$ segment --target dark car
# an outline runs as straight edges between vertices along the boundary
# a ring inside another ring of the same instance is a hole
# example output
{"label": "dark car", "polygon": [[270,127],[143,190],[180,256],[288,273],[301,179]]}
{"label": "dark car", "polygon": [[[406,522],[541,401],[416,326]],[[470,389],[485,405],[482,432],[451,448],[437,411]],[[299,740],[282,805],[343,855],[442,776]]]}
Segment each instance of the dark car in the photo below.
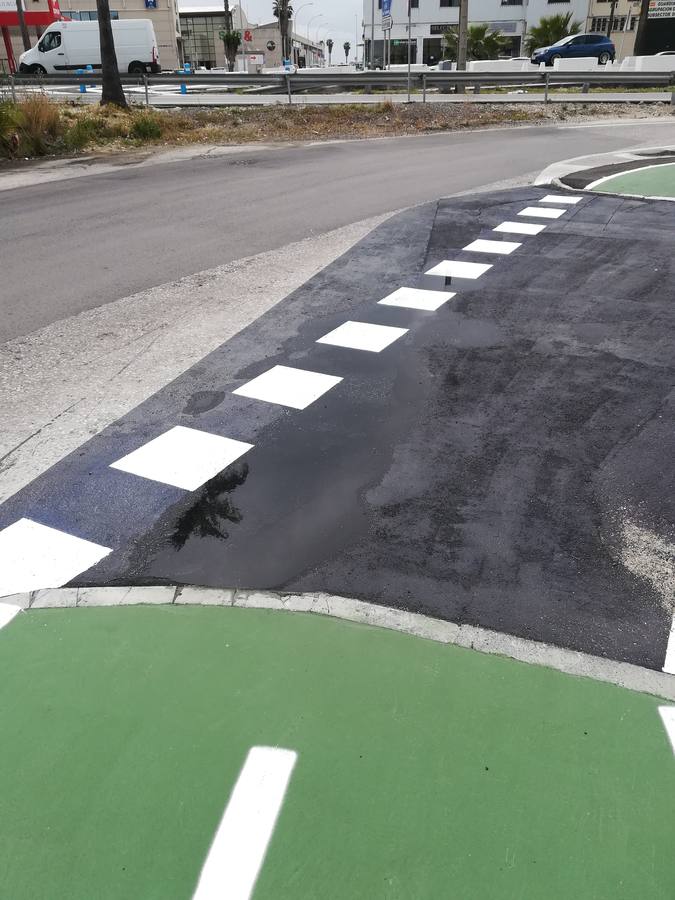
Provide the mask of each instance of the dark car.
{"label": "dark car", "polygon": [[603,65],[615,59],[615,44],[605,35],[594,33],[567,36],[549,47],[538,48],[532,52],[531,62],[537,64],[543,63],[552,66],[556,59],[580,57],[596,57],[599,63]]}

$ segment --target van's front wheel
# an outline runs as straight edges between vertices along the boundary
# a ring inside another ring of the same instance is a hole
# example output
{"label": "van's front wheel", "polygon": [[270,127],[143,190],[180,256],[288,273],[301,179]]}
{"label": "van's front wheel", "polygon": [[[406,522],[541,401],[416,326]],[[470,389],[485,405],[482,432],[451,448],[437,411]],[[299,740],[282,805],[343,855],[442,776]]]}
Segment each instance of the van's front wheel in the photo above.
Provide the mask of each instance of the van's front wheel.
{"label": "van's front wheel", "polygon": [[46,75],[47,73],[46,69],[42,65],[36,64],[32,66],[31,71],[32,74],[40,76]]}
{"label": "van's front wheel", "polygon": [[129,64],[128,70],[130,74],[146,74],[147,69],[145,64],[137,61],[135,61]]}

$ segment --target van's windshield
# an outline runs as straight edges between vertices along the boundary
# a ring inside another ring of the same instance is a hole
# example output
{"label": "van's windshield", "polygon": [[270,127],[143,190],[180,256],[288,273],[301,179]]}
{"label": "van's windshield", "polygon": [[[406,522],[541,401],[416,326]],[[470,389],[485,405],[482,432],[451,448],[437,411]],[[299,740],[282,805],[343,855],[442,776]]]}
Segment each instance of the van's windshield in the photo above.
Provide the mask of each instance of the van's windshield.
{"label": "van's windshield", "polygon": [[61,46],[61,33],[57,30],[52,32],[47,32],[42,38],[38,45],[41,52],[48,52]]}

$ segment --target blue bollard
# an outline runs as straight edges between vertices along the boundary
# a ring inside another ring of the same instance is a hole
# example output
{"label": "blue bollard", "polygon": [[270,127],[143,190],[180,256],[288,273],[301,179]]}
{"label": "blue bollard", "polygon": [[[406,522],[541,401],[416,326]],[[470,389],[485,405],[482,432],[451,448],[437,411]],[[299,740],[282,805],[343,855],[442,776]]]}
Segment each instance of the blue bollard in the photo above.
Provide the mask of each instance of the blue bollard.
{"label": "blue bollard", "polygon": [[[81,93],[85,93],[87,92],[87,88],[85,83],[81,81],[79,85],[79,92]],[[76,75],[81,76],[85,75],[84,74],[84,70],[80,68],[76,70]]]}
{"label": "blue bollard", "polygon": [[[191,74],[191,63],[184,63],[183,68],[183,72],[186,74]],[[181,83],[180,90],[181,94],[185,95],[188,93],[187,88],[187,83]]]}
{"label": "blue bollard", "polygon": [[187,90],[187,86],[185,83],[181,83],[180,88],[180,92],[185,95],[188,93]]}
{"label": "blue bollard", "polygon": [[[93,71],[93,67],[91,64],[87,64],[86,67],[86,73],[92,76],[93,76],[94,72]],[[95,84],[94,85],[93,83],[88,86],[94,88]]]}

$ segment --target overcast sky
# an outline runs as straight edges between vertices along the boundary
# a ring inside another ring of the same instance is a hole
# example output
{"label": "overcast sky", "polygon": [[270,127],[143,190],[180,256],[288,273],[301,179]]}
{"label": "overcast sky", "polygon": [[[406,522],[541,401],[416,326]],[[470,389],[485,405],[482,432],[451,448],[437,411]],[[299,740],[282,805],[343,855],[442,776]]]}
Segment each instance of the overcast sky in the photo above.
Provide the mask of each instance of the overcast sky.
{"label": "overcast sky", "polygon": [[[314,41],[318,36],[319,40],[333,39],[337,47],[342,47],[345,41],[349,41],[352,47],[351,57],[354,53],[357,31],[357,16],[358,22],[359,42],[361,38],[361,21],[363,13],[363,0],[311,0],[292,0],[292,5],[295,11],[295,29],[306,36],[309,23],[310,36]],[[272,0],[242,0],[242,7],[249,20],[254,23],[261,24],[272,20]],[[223,8],[223,3],[218,0],[179,0],[179,8],[186,9],[193,7],[203,7]],[[230,0],[230,7],[236,6],[239,0]]]}

